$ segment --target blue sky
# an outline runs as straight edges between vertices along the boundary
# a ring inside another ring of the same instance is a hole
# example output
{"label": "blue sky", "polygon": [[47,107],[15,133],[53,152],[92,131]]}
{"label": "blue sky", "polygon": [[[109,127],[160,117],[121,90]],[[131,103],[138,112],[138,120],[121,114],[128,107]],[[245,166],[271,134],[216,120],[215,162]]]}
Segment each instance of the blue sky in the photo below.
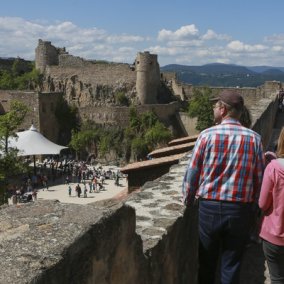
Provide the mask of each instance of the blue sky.
{"label": "blue sky", "polygon": [[39,39],[50,41],[55,47],[65,47],[70,54],[88,59],[106,60],[115,62],[132,63],[138,52],[149,51],[158,55],[158,60],[161,66],[168,64],[200,65],[217,62],[251,66],[267,65],[272,66],[284,66],[284,0],[276,0],[170,0],[48,0],[10,0],[1,2],[0,17],[0,57],[20,57],[25,59],[34,60],[34,51]]}

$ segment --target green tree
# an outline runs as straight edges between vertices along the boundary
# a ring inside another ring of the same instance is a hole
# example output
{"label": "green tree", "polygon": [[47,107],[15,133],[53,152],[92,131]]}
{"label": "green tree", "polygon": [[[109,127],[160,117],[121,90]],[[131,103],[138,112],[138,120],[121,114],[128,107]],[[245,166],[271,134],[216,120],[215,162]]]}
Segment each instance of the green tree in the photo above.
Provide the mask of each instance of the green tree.
{"label": "green tree", "polygon": [[146,111],[148,112],[144,112],[141,116],[141,127],[144,131],[150,128],[155,126],[158,121],[158,118],[156,114],[152,111]]}
{"label": "green tree", "polygon": [[11,72],[4,70],[5,71],[1,71],[0,76],[0,89],[8,90],[15,89],[16,89],[16,83],[15,85],[13,74],[12,76]]}
{"label": "green tree", "polygon": [[42,76],[39,72],[39,71],[35,69],[34,63],[26,64],[22,62],[18,59],[16,59],[13,63],[13,64],[10,70],[4,70],[0,71],[0,89],[12,90],[31,90],[36,89],[36,88],[41,82]]}
{"label": "green tree", "polygon": [[15,178],[16,177],[20,174],[25,173],[28,171],[28,166],[23,162],[22,158],[17,156],[17,150],[15,149],[9,149],[9,152],[1,155],[0,158],[0,205],[8,202],[7,195],[7,187],[8,187],[10,183],[14,182]]}
{"label": "green tree", "polygon": [[140,131],[142,122],[141,123],[141,118],[138,113],[136,108],[134,107],[130,107],[129,116],[129,125],[128,127],[133,131],[137,133],[141,132]]}
{"label": "green tree", "polygon": [[197,122],[196,129],[200,131],[201,131],[213,125],[214,120],[212,107],[212,103],[210,99],[212,95],[212,90],[208,88],[205,87],[203,90],[199,89],[194,89],[193,92],[193,98],[190,100],[188,109],[188,113],[190,117],[197,117]]}
{"label": "green tree", "polygon": [[78,132],[79,128],[78,118],[77,117],[78,113],[78,109],[74,106],[70,106],[64,98],[65,97],[61,96],[58,101],[56,105],[55,111],[55,115],[58,121],[60,137],[58,138],[58,142],[64,144],[68,143],[70,140],[72,136],[71,132],[74,131],[74,133]]}
{"label": "green tree", "polygon": [[40,84],[41,78],[39,71],[34,68],[33,69],[33,70],[29,72],[24,73],[14,78],[14,83],[16,87],[16,89],[23,90],[35,89],[34,88],[34,86],[36,86]]}
{"label": "green tree", "polygon": [[5,114],[0,116],[0,179],[0,204],[7,202],[6,195],[7,190],[7,186],[12,179],[19,174],[27,170],[27,168],[20,157],[17,156],[17,149],[9,148],[8,141],[8,137],[16,136],[16,132],[17,128],[23,121],[28,110],[27,106],[17,101],[11,101],[10,107],[10,111]]}
{"label": "green tree", "polygon": [[130,113],[129,126],[125,130],[125,137],[127,145],[131,145],[131,149],[133,156],[137,159],[144,159],[147,155],[149,151],[151,151],[159,145],[168,143],[167,142],[171,139],[172,135],[169,129],[166,128],[159,120],[157,116],[153,111],[149,111],[145,112],[140,115],[138,114],[136,109],[134,107],[130,109]]}
{"label": "green tree", "polygon": [[100,138],[99,147],[99,152],[101,156],[105,156],[105,154],[109,152],[111,150],[112,144],[114,147],[114,144],[112,142],[111,135],[108,135],[107,133]]}
{"label": "green tree", "polygon": [[8,138],[16,135],[16,130],[18,126],[22,123],[25,117],[28,110],[28,107],[24,104],[18,101],[14,100],[12,100],[10,106],[10,111],[5,114],[0,116],[0,141],[2,148],[6,154],[7,152],[8,154]]}
{"label": "green tree", "polygon": [[96,130],[92,130],[88,129],[90,130],[86,130],[75,132],[77,131],[72,130],[72,134],[70,143],[69,144],[70,147],[75,150],[77,158],[79,157],[81,152],[88,152],[89,148],[97,141],[99,135]]}
{"label": "green tree", "polygon": [[143,161],[149,151],[149,149],[147,143],[144,138],[139,137],[137,137],[132,140],[131,147],[132,152],[135,157],[136,160],[140,160],[141,158]]}
{"label": "green tree", "polygon": [[[101,126],[97,125],[93,122],[88,121],[81,125],[80,131],[72,131],[72,137],[69,146],[76,151],[77,155],[81,155],[88,153],[94,153],[96,156],[105,157],[110,153],[115,154],[117,159],[123,157],[127,160],[131,157],[131,155],[137,159],[144,159],[149,151],[153,150],[158,145],[168,142],[171,138],[171,132],[159,121],[157,116],[153,111],[144,113],[139,115],[136,108],[132,107],[130,110],[130,114],[129,125],[123,129],[118,127],[108,126]],[[92,149],[96,149],[95,153]]]}
{"label": "green tree", "polygon": [[157,121],[153,126],[146,131],[144,136],[147,144],[150,145],[150,148],[153,149],[160,144],[166,144],[171,138],[172,140],[172,133],[161,123]]}

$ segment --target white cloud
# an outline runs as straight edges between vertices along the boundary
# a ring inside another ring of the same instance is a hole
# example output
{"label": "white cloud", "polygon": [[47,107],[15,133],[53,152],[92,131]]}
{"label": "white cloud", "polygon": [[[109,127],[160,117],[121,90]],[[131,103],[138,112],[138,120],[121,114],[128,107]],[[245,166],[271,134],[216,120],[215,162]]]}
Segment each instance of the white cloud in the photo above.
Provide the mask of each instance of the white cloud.
{"label": "white cloud", "polygon": [[[69,53],[78,56],[86,56],[90,59],[98,59],[102,58],[112,60],[115,58],[124,58],[123,62],[132,62],[136,55],[136,49],[134,52],[132,45],[138,44],[142,42],[146,42],[150,39],[138,35],[118,34],[110,34],[105,30],[94,28],[81,28],[69,21],[61,22],[55,22],[51,23],[40,21],[34,22],[25,20],[21,18],[9,17],[0,17],[0,33],[1,39],[0,56],[5,57],[14,57],[19,56],[26,59],[33,60],[35,48],[39,39],[50,41],[54,46],[61,47],[65,47]],[[120,51],[122,56],[115,54]],[[123,51],[128,49],[128,53]],[[133,53],[129,53],[130,49]]]}
{"label": "white cloud", "polygon": [[198,29],[194,26],[196,25],[186,25],[188,26],[183,26],[179,29],[175,31],[165,30],[167,29],[162,29],[158,34],[158,40],[161,41],[176,41],[193,38],[197,36],[198,36]]}
{"label": "white cloud", "polygon": [[223,40],[227,41],[231,39],[231,37],[227,35],[223,34],[218,34],[214,31],[210,29],[208,29],[206,33],[201,37],[204,40]]}
{"label": "white cloud", "polygon": [[33,60],[35,55],[34,51],[37,45],[39,39],[50,41],[55,47],[65,47],[70,54],[88,59],[107,60],[117,62],[132,63],[138,52],[147,50],[158,55],[158,59],[161,66],[172,63],[176,63],[188,65],[198,65],[216,62],[240,64],[241,65],[270,65],[279,66],[283,65],[284,43],[284,34],[274,34],[270,36],[266,36],[263,41],[253,42],[247,42],[233,38],[229,35],[219,33],[212,29],[207,29],[206,33],[201,33],[195,24],[184,25],[174,31],[167,28],[161,29],[158,33],[157,38],[153,38],[151,34],[146,35],[118,33],[119,34],[112,34],[105,30],[94,27],[88,28],[82,28],[69,21],[64,21],[48,22],[40,20],[30,21],[17,17],[0,17],[0,36],[1,40],[0,51],[0,57],[14,57],[18,56],[25,59]]}
{"label": "white cloud", "polygon": [[272,43],[276,45],[283,45],[284,43],[284,34],[273,34],[273,35],[265,37],[264,40],[265,42]]}
{"label": "white cloud", "polygon": [[107,38],[107,42],[112,43],[116,43],[137,42],[141,42],[145,40],[143,37],[139,36],[135,36],[122,34],[123,35],[119,35],[109,36]]}
{"label": "white cloud", "polygon": [[272,51],[279,52],[284,52],[284,47],[283,46],[279,46],[277,45],[272,47]]}
{"label": "white cloud", "polygon": [[268,49],[268,47],[260,44],[252,45],[245,44],[240,41],[236,40],[235,41],[231,41],[227,46],[229,49],[235,52],[254,52],[263,51]]}

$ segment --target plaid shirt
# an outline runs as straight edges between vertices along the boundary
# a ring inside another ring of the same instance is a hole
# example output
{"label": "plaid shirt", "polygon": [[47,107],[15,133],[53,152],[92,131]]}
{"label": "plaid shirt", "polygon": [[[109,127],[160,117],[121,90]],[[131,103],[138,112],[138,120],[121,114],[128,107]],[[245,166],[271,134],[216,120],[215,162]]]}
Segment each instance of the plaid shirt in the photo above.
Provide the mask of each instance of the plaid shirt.
{"label": "plaid shirt", "polygon": [[206,129],[199,135],[192,153],[184,178],[182,189],[184,204],[190,205],[196,196],[206,199],[236,202],[257,202],[261,185],[264,167],[264,157],[260,135],[249,129],[242,126],[238,121],[231,118],[227,118],[219,125]]}

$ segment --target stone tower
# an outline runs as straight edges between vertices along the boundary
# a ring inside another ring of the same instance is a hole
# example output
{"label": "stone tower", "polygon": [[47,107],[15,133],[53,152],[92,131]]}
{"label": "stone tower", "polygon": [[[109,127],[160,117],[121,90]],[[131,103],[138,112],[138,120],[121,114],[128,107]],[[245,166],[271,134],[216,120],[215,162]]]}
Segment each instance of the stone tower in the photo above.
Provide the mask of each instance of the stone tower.
{"label": "stone tower", "polygon": [[151,54],[146,51],[144,53],[140,52],[137,55],[135,63],[136,71],[137,74],[136,79],[136,88],[137,94],[141,104],[153,104],[157,103],[157,97],[158,91],[160,84],[160,70],[156,54]]}
{"label": "stone tower", "polygon": [[35,50],[35,63],[36,69],[40,70],[40,72],[44,72],[47,65],[58,65],[58,61],[59,51],[57,48],[52,45],[50,41],[44,41],[40,39],[39,38],[38,45]]}

